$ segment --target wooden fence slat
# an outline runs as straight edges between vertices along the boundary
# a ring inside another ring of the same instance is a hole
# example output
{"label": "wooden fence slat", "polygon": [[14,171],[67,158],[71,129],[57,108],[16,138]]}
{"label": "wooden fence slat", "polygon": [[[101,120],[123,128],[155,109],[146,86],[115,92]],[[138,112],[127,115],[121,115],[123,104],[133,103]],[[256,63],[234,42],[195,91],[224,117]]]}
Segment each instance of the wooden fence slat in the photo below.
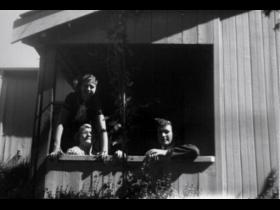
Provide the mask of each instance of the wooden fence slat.
{"label": "wooden fence slat", "polygon": [[242,175],[242,191],[243,197],[248,197],[250,193],[249,194],[250,189],[249,174],[248,168],[249,169],[248,151],[247,130],[246,123],[247,109],[245,96],[245,92],[246,88],[250,88],[251,87],[246,87],[245,76],[245,71],[250,69],[244,69],[244,63],[247,61],[244,61],[245,55],[245,51],[244,30],[243,24],[244,24],[242,16],[236,16],[237,51],[238,73],[238,79],[239,111],[240,139],[241,147]]}
{"label": "wooden fence slat", "polygon": [[[278,83],[279,93],[280,91],[280,70],[279,72],[280,66],[280,60],[279,62],[280,58],[280,30],[278,29],[279,30],[275,30],[276,36],[276,43],[277,53],[278,73]],[[274,18],[275,24],[280,22],[280,12],[278,11],[279,12],[274,12]]]}
{"label": "wooden fence slat", "polygon": [[242,197],[242,183],[241,164],[240,153],[241,155],[240,146],[240,141],[239,118],[239,110],[238,103],[239,105],[238,94],[238,82],[237,61],[237,57],[236,34],[236,28],[235,17],[229,19],[229,37],[230,43],[229,41],[230,50],[229,48],[230,64],[230,70],[231,84],[230,88],[232,108],[231,116],[232,124],[231,130],[232,134],[232,140],[233,160],[234,172],[233,176],[235,182],[234,185],[234,195],[238,197]]}
{"label": "wooden fence slat", "polygon": [[199,195],[199,175],[197,174],[181,174],[178,180],[178,192],[180,196],[184,196],[185,197],[189,196],[193,197]]}
{"label": "wooden fence slat", "polygon": [[214,165],[213,165],[211,166],[210,166],[204,171],[198,175],[199,177],[199,196],[202,196],[203,199],[203,196],[213,196],[218,195],[218,196],[222,195],[217,193],[216,176],[216,169]]}
{"label": "wooden fence slat", "polygon": [[232,83],[230,75],[230,64],[231,66],[229,50],[230,51],[230,42],[229,38],[230,28],[229,30],[230,25],[228,24],[229,20],[224,20],[222,24],[223,28],[223,42],[224,68],[224,74],[225,102],[225,145],[226,157],[227,165],[226,163],[227,171],[227,193],[230,195],[234,194],[234,187],[235,183],[234,174],[234,166],[233,164],[234,160],[232,148],[233,148],[232,129],[233,125],[231,124],[233,123],[232,116],[232,103],[231,94],[232,94],[230,89]]}
{"label": "wooden fence slat", "polygon": [[55,196],[56,188],[56,187],[60,185],[61,183],[62,182],[58,181],[60,177],[60,173],[54,172],[56,171],[51,171],[46,174],[45,179],[43,179],[44,184],[43,184],[45,192],[44,198],[48,198],[50,192],[50,195],[54,197]]}
{"label": "wooden fence slat", "polygon": [[74,192],[80,192],[82,189],[82,184],[81,179],[82,181],[81,175],[82,177],[82,172],[78,171],[74,171],[70,173],[69,180],[71,184],[71,187]]}
{"label": "wooden fence slat", "polygon": [[1,70],[0,73],[0,109],[0,160],[1,162],[4,161],[5,144],[5,140],[3,131],[4,121],[4,114],[6,111],[6,107],[5,107],[7,95],[7,79],[8,78],[4,77],[4,73]]}
{"label": "wooden fence slat", "polygon": [[245,70],[244,77],[246,78],[244,82],[246,86],[245,90],[245,94],[246,112],[247,113],[246,118],[246,125],[245,123],[247,133],[247,137],[246,141],[248,141],[248,145],[247,143],[248,148],[249,174],[250,180],[249,178],[250,184],[250,196],[252,197],[256,197],[257,195],[257,186],[256,167],[255,152],[254,129],[253,115],[252,88],[252,81],[250,53],[249,26],[249,20],[248,13],[246,13],[243,17],[243,22],[244,42],[244,53],[245,51],[244,59],[246,59],[244,63],[244,72]]}
{"label": "wooden fence slat", "polygon": [[252,198],[256,197],[257,193],[256,184],[256,170],[255,161],[253,121],[252,100],[252,96],[251,92],[252,88],[251,79],[250,53],[249,38],[249,31],[248,14],[246,13],[240,15],[236,17],[237,34],[237,55],[238,65],[239,97],[239,113],[240,130],[241,150],[242,172],[242,184],[243,198]]}
{"label": "wooden fence slat", "polygon": [[215,146],[216,164],[215,162],[216,168],[216,179],[218,194],[223,195],[227,190],[227,178],[226,163],[225,142],[225,115],[224,102],[225,98],[224,87],[224,79],[223,56],[223,43],[222,36],[223,38],[221,20],[217,18],[214,22],[214,81],[215,113]]}
{"label": "wooden fence slat", "polygon": [[112,182],[113,186],[113,193],[116,193],[121,184],[120,181],[122,176],[122,172],[118,171],[117,171],[113,173],[112,172],[113,180]]}
{"label": "wooden fence slat", "polygon": [[268,109],[267,107],[268,113],[268,124],[270,152],[271,168],[278,168],[279,164],[278,153],[278,143],[277,134],[279,127],[277,127],[277,123],[279,126],[279,94],[278,90],[277,71],[277,64],[275,34],[274,25],[275,27],[274,17],[273,15],[266,17],[263,13],[262,17],[263,21],[263,31],[265,40],[264,45],[266,54],[265,55],[266,67],[265,71],[266,75],[266,94],[268,105]]}
{"label": "wooden fence slat", "polygon": [[252,68],[253,102],[255,133],[256,157],[257,169],[258,192],[261,192],[265,179],[270,171],[270,164],[268,134],[267,115],[267,111],[265,93],[265,89],[264,56],[263,41],[261,19],[261,11],[253,11],[249,13],[250,27],[250,36],[251,44],[252,62],[251,60]]}
{"label": "wooden fence slat", "polygon": [[[275,94],[276,96],[274,97],[277,111],[276,114],[276,129],[277,135],[276,133],[277,139],[276,138],[277,157],[278,163],[276,169],[277,167],[279,171],[280,165],[280,141],[279,143],[280,135],[280,115],[279,117],[280,109],[280,70],[279,72],[280,66],[280,29],[273,31],[275,37],[270,39],[275,41],[274,42],[273,46],[273,51],[272,55],[276,56],[276,58],[271,57],[273,61],[271,62],[275,65],[273,65],[273,79],[277,85],[275,85]],[[280,24],[280,15],[279,11],[275,11],[272,20],[274,28],[276,24]],[[274,48],[274,47],[276,48],[276,53]],[[277,97],[278,95],[278,99],[277,101]]]}

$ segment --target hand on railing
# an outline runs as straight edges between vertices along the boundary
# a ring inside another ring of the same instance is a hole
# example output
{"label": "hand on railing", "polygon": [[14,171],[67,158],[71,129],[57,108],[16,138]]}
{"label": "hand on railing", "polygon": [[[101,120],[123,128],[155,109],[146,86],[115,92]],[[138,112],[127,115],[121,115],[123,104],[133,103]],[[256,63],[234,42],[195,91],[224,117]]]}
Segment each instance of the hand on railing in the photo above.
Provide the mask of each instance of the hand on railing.
{"label": "hand on railing", "polygon": [[93,156],[97,157],[96,158],[96,160],[98,160],[104,162],[104,163],[109,161],[110,158],[107,152],[105,151],[101,152],[100,152]]}
{"label": "hand on railing", "polygon": [[62,150],[60,149],[56,150],[53,151],[53,152],[48,155],[48,158],[52,160],[57,160],[58,159],[64,154]]}
{"label": "hand on railing", "polygon": [[114,154],[114,158],[116,158],[118,160],[122,160],[123,158],[126,159],[127,158],[126,154],[122,151],[121,150],[117,150]]}
{"label": "hand on railing", "polygon": [[145,155],[146,157],[147,158],[153,161],[157,161],[161,159],[162,157],[166,157],[168,154],[168,150],[156,149],[152,149],[148,151],[147,151]]}

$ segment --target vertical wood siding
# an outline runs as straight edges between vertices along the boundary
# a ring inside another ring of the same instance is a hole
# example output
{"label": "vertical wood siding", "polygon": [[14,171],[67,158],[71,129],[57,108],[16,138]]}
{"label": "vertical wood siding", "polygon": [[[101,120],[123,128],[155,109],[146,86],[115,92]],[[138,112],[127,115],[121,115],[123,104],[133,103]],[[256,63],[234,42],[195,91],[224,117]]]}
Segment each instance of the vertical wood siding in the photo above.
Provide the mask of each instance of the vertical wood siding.
{"label": "vertical wood siding", "polygon": [[223,54],[224,68],[222,69],[224,77],[224,81],[218,81],[224,83],[224,88],[221,92],[225,94],[224,107],[225,105],[225,139],[224,139],[226,155],[227,175],[226,185],[227,193],[239,197],[254,197],[262,190],[264,182],[271,170],[275,168],[279,168],[279,149],[278,151],[279,131],[279,91],[277,79],[277,62],[279,62],[276,51],[276,33],[273,29],[274,22],[274,14],[269,17],[264,16],[260,10],[256,10],[229,17],[221,20],[223,47]]}
{"label": "vertical wood siding", "polygon": [[[279,62],[279,52],[280,40],[279,31],[275,31],[274,27],[278,18],[277,14],[273,13],[267,18],[260,10],[245,12],[219,18],[220,14],[211,14],[211,12],[185,11],[181,14],[169,11],[164,19],[164,12],[152,12],[152,41],[156,43],[181,44],[214,44],[215,111],[216,151],[216,187],[223,193],[237,197],[254,198],[261,191],[265,180],[272,169],[279,169]],[[154,39],[159,31],[162,35],[166,29],[167,36],[161,36],[159,41]],[[167,26],[164,26],[165,20]]]}
{"label": "vertical wood siding", "polygon": [[[280,135],[279,120],[279,102],[280,78],[279,74],[280,64],[280,31],[273,30],[280,13],[274,12],[268,17],[263,14],[261,10],[242,11],[194,10],[170,11],[165,10],[155,11],[131,12],[127,22],[127,35],[129,43],[178,44],[214,44],[214,87],[215,115],[215,148],[216,162],[214,166],[200,175],[205,185],[201,187],[206,193],[213,192],[239,197],[254,198],[262,189],[265,180],[272,169],[279,169],[279,139]],[[74,40],[68,39],[67,42],[78,42],[79,36],[75,36]],[[94,40],[94,36],[87,42],[95,44],[98,40]],[[215,187],[209,186],[210,182],[214,183]],[[113,25],[111,18],[108,25]]]}
{"label": "vertical wood siding", "polygon": [[[177,11],[155,10],[129,14],[127,24],[127,35],[129,43],[138,44],[142,43],[165,44],[214,44],[214,84],[215,118],[215,147],[216,163],[200,175],[201,185],[201,190],[206,193],[212,193],[232,195],[236,197],[253,198],[261,191],[265,180],[272,169],[279,169],[279,144],[280,130],[279,125],[280,57],[280,31],[273,30],[280,13],[274,12],[268,17],[263,14],[261,10],[243,11],[205,11],[191,10]],[[91,31],[90,27],[86,29],[87,36],[83,30],[78,30],[73,37],[68,37],[63,40],[57,40],[57,43],[105,43],[109,40],[103,37],[108,27],[94,27]],[[116,19],[103,16],[103,24],[112,26]],[[1,141],[0,146],[0,151],[9,147]],[[12,112],[9,120],[13,118]]]}

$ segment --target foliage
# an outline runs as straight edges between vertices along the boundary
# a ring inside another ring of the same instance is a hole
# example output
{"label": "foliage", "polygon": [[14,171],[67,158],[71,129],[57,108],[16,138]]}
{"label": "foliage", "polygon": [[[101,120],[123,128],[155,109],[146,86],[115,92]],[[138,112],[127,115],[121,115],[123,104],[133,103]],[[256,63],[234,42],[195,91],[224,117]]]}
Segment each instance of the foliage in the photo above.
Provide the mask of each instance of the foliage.
{"label": "foliage", "polygon": [[150,173],[150,166],[146,167],[147,165],[137,171],[126,171],[125,178],[120,181],[120,188],[116,189],[113,189],[113,185],[109,184],[104,184],[99,191],[97,187],[88,192],[79,191],[81,192],[75,192],[71,190],[66,189],[64,190],[59,188],[53,196],[51,192],[47,192],[47,198],[52,199],[166,199],[173,195],[173,191],[171,185],[171,174],[167,174],[162,176],[161,178],[152,176],[154,175]]}
{"label": "foliage", "polygon": [[25,162],[23,162],[19,164],[14,166],[8,166],[4,164],[0,164],[0,198],[15,198],[19,199],[30,198],[32,197],[32,184],[30,180],[29,179],[30,168],[30,164]]}
{"label": "foliage", "polygon": [[278,172],[276,170],[272,170],[265,182],[262,192],[258,195],[257,199],[279,199],[279,189]]}
{"label": "foliage", "polygon": [[104,184],[101,189],[102,190],[98,190],[94,189],[93,191],[89,192],[82,191],[78,192],[71,190],[59,188],[56,191],[55,195],[53,195],[50,191],[46,190],[46,194],[48,199],[114,199],[118,198],[113,194],[113,192],[110,186],[111,185],[106,184]]}
{"label": "foliage", "polygon": [[[269,17],[273,11],[280,11],[278,10],[263,10],[263,13],[267,16]],[[280,20],[278,19],[275,25],[274,30],[279,30],[280,28]]]}
{"label": "foliage", "polygon": [[150,174],[142,171],[140,174],[130,172],[126,180],[125,179],[126,183],[124,183],[117,193],[117,196],[121,199],[166,199],[172,195],[173,191],[171,185],[171,174],[167,174],[163,176],[160,178],[155,178]]}

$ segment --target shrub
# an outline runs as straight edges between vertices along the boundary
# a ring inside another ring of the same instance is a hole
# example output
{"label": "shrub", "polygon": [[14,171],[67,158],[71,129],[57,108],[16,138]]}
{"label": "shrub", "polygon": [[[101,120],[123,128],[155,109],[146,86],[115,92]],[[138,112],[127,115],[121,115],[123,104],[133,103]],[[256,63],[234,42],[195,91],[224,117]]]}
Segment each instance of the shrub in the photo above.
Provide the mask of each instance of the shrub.
{"label": "shrub", "polygon": [[279,187],[278,174],[277,170],[272,170],[265,182],[262,192],[258,195],[257,199],[279,199]]}
{"label": "shrub", "polygon": [[0,164],[0,198],[32,198],[32,188],[31,190],[32,185],[30,180],[29,179],[30,168],[30,164],[25,162],[23,162],[19,164],[14,166],[8,166],[4,164]]}
{"label": "shrub", "polygon": [[52,195],[52,193],[46,190],[47,198],[50,199],[116,199],[116,197],[113,193],[109,185],[105,184],[106,185],[103,185],[101,190],[94,190],[90,192],[86,192],[82,191],[78,192],[75,192],[71,190],[58,188],[56,191],[55,195]]}

